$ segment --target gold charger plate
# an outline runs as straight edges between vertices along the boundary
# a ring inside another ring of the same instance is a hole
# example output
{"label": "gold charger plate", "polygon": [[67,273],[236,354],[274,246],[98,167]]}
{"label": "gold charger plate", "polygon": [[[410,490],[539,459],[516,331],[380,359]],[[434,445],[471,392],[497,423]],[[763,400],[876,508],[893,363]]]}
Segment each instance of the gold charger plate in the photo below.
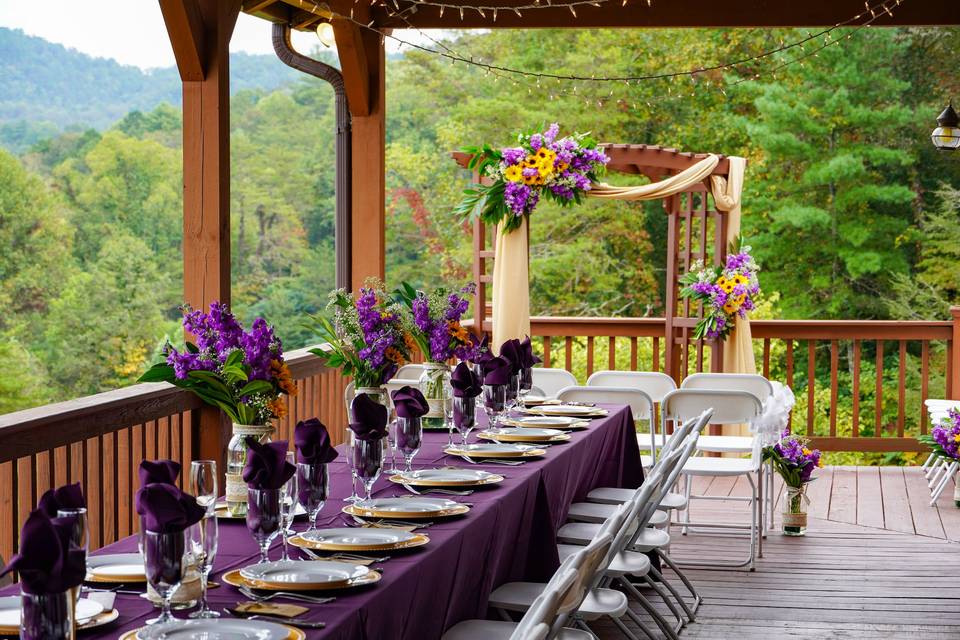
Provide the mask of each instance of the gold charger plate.
{"label": "gold charger plate", "polygon": [[[297,628],[280,623],[276,623],[279,624],[288,630],[289,634],[286,640],[306,640],[306,636],[305,632]],[[136,629],[125,633],[118,638],[118,640],[137,640],[137,633],[142,629]]]}
{"label": "gold charger plate", "polygon": [[566,433],[549,436],[526,436],[515,434],[497,434],[486,431],[481,431],[477,437],[496,442],[530,442],[534,443],[539,442],[566,442],[571,440],[572,436]]}
{"label": "gold charger plate", "polygon": [[418,547],[425,545],[430,541],[428,536],[421,534],[413,534],[414,537],[408,540],[396,543],[390,543],[366,545],[351,545],[331,543],[325,543],[306,539],[299,535],[294,536],[288,539],[289,543],[295,546],[314,550],[335,551],[379,551],[400,550]]}
{"label": "gold charger plate", "polygon": [[412,486],[437,487],[466,486],[464,487],[479,486],[500,483],[506,478],[501,475],[492,473],[484,478],[477,480],[451,481],[421,479],[413,478],[406,478],[401,474],[397,474],[389,477],[389,480],[397,484],[406,484]]}
{"label": "gold charger plate", "polygon": [[537,448],[514,452],[510,451],[488,451],[484,452],[470,451],[465,451],[455,447],[443,449],[444,453],[457,456],[467,456],[473,458],[525,458],[542,456],[546,454],[546,450]]}
{"label": "gold charger plate", "polygon": [[[590,419],[579,419],[575,417],[561,416],[549,416],[535,415],[530,417],[553,419],[553,422],[548,422],[528,423],[518,419],[510,418],[503,421],[503,424],[513,427],[524,428],[547,428],[559,430],[577,430],[590,428]],[[567,418],[573,419],[573,422],[567,422]]]}
{"label": "gold charger plate", "polygon": [[569,412],[552,410],[560,407],[548,405],[542,405],[544,406],[521,409],[522,412],[531,415],[549,417],[569,417],[587,419],[592,419],[602,417],[607,417],[610,413],[605,409],[601,409],[591,412]]}
{"label": "gold charger plate", "polygon": [[239,569],[228,572],[221,577],[223,581],[235,587],[244,587],[268,591],[308,591],[329,590],[350,588],[378,583],[382,576],[378,571],[370,571],[364,576],[344,582],[303,584],[293,583],[274,583],[265,581],[253,580],[242,577]]}
{"label": "gold charger plate", "polygon": [[[109,624],[119,618],[119,611],[115,608],[110,610],[105,610],[89,619],[83,624],[77,626],[78,630],[84,630],[96,628]],[[0,625],[0,635],[5,636],[18,636],[20,631],[19,626],[13,627]]]}
{"label": "gold charger plate", "polygon": [[342,508],[342,512],[350,515],[369,518],[400,519],[424,519],[455,516],[466,514],[470,511],[470,507],[465,504],[458,504],[457,506],[445,509],[440,509],[433,511],[413,511],[409,512],[397,511],[386,511],[371,509],[365,509],[356,505],[348,505]]}

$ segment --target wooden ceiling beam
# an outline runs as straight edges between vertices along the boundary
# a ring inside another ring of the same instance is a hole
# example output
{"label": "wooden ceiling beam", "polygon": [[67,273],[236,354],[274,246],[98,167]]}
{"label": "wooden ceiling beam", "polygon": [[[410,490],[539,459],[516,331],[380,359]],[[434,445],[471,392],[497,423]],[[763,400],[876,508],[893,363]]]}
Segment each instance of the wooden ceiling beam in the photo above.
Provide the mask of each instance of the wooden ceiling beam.
{"label": "wooden ceiling beam", "polygon": [[206,70],[204,62],[205,54],[205,46],[203,20],[196,0],[160,0],[159,3],[182,81],[201,81],[205,78]]}
{"label": "wooden ceiling beam", "polygon": [[341,71],[343,76],[347,98],[351,114],[357,116],[368,116],[371,111],[371,102],[372,98],[370,70],[367,53],[367,47],[370,37],[377,38],[377,34],[369,32],[363,34],[356,23],[344,18],[334,18],[332,22]]}
{"label": "wooden ceiling beam", "polygon": [[[377,27],[437,29],[508,28],[533,28],[702,27],[803,27],[830,26],[847,21],[865,10],[863,0],[809,0],[805,2],[787,2],[780,0],[654,0],[649,7],[644,0],[629,0],[624,7],[618,0],[608,0],[599,6],[585,5],[576,7],[576,17],[565,7],[530,9],[518,16],[510,7],[530,4],[529,0],[502,0],[485,4],[503,4],[495,22],[491,11],[482,16],[475,10],[466,10],[461,20],[459,10],[447,7],[441,17],[439,7],[413,4],[399,0],[401,9],[412,7],[402,18],[392,16],[396,11],[379,3],[373,8],[372,17]],[[955,0],[923,0],[907,2],[892,9],[892,15],[882,15],[873,24],[877,26],[945,26],[960,25],[960,3]],[[456,0],[441,0],[449,4],[457,4]]]}

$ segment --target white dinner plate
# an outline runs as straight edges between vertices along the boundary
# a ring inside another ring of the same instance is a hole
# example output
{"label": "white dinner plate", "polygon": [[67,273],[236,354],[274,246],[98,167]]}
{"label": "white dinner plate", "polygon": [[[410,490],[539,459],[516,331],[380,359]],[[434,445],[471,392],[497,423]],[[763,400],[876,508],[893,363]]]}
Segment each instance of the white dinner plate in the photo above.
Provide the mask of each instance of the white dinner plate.
{"label": "white dinner plate", "polygon": [[415,538],[417,534],[395,529],[363,528],[358,527],[357,528],[334,528],[303,532],[300,537],[311,542],[349,547],[389,546],[407,542]]}
{"label": "white dinner plate", "polygon": [[[12,596],[10,597],[0,597],[0,628],[16,628],[20,626],[21,618],[21,596]],[[77,604],[77,621],[80,625],[103,612],[104,608],[102,604],[82,597]]]}
{"label": "white dinner plate", "polygon": [[240,574],[244,579],[277,584],[317,584],[346,583],[353,579],[363,577],[370,571],[368,567],[344,562],[328,561],[311,561],[281,560],[255,564],[241,569]]}
{"label": "white dinner plate", "polygon": [[470,456],[481,456],[485,454],[506,455],[510,455],[521,456],[530,451],[537,449],[537,447],[532,445],[509,443],[486,442],[482,443],[467,444],[466,446],[459,445],[455,445],[452,449]]}
{"label": "white dinner plate", "polygon": [[408,473],[404,472],[398,475],[402,480],[420,483],[455,484],[476,483],[488,482],[497,475],[481,470],[454,468],[440,468],[438,469],[419,469]]}
{"label": "white dinner plate", "polygon": [[520,427],[531,428],[572,429],[589,426],[589,422],[577,417],[559,416],[523,416],[525,417],[514,418],[504,421],[508,424]]}
{"label": "white dinner plate", "polygon": [[594,407],[579,405],[544,405],[536,408],[535,412],[547,415],[576,416],[589,416],[602,414],[605,410]]}
{"label": "white dinner plate", "polygon": [[144,560],[142,555],[138,553],[128,553],[124,554],[110,554],[89,556],[87,560],[87,570],[88,580],[101,581],[111,580],[121,582],[125,580],[136,581],[141,581],[145,580]]}
{"label": "white dinner plate", "polygon": [[[213,619],[179,620],[166,624],[161,627],[151,627],[150,632],[162,631],[164,639],[175,640],[287,640],[291,634],[290,629],[278,623],[247,619],[243,620],[236,620],[227,618]],[[137,638],[143,638],[138,632]]]}
{"label": "white dinner plate", "polygon": [[526,436],[541,439],[554,437],[563,435],[563,431],[551,428],[529,427],[510,427],[501,429],[499,434],[504,435],[521,437]]}
{"label": "white dinner plate", "polygon": [[415,497],[403,498],[378,498],[357,502],[356,506],[361,509],[380,512],[405,512],[429,513],[441,511],[457,507],[460,503],[445,498]]}

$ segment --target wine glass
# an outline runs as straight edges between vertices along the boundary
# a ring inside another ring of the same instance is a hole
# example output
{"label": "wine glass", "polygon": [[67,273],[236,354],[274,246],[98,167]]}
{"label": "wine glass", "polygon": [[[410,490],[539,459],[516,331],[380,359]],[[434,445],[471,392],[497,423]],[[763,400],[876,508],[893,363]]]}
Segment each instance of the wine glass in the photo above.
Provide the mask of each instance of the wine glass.
{"label": "wine glass", "polygon": [[508,384],[506,386],[504,408],[504,415],[509,418],[511,410],[517,405],[518,400],[520,381],[520,373],[511,374]]}
{"label": "wine glass", "polygon": [[391,408],[392,419],[388,422],[387,429],[387,442],[390,453],[390,467],[388,471],[391,475],[399,473],[400,471],[396,466],[395,459],[397,447],[397,416],[394,409]]}
{"label": "wine glass", "polygon": [[269,562],[268,551],[271,542],[280,531],[281,521],[281,489],[258,489],[248,488],[248,508],[246,518],[247,527],[258,544],[260,549],[260,563]]}
{"label": "wine glass", "polygon": [[454,397],[452,402],[453,408],[453,419],[461,436],[461,447],[466,447],[469,434],[476,425],[476,413],[478,409],[476,401],[476,397]]}
{"label": "wine glass", "polygon": [[505,407],[507,385],[491,385],[483,384],[483,407],[489,422],[489,429],[491,433],[499,433],[500,429],[499,425],[501,416]]}
{"label": "wine glass", "polygon": [[397,417],[397,444],[398,448],[403,455],[405,464],[404,473],[408,475],[412,473],[412,461],[421,448],[422,440],[422,423],[420,417],[410,418]]}
{"label": "wine glass", "polygon": [[207,588],[208,580],[218,548],[218,522],[216,516],[209,513],[191,528],[190,537],[191,549],[197,561],[201,581],[200,586],[201,590],[198,609],[189,615],[190,618],[219,618],[220,613],[209,608],[207,601]]}
{"label": "wine glass", "polygon": [[519,376],[519,384],[518,393],[519,399],[518,404],[525,407],[525,400],[531,391],[533,386],[532,367],[525,367],[521,369]]}
{"label": "wine glass", "polygon": [[381,474],[383,462],[383,443],[381,438],[367,440],[353,435],[351,443],[351,458],[355,472],[363,484],[365,492],[365,500],[370,501],[373,485]]}
{"label": "wine glass", "polygon": [[218,484],[216,462],[212,460],[198,460],[191,462],[190,477],[190,486],[198,504],[206,508],[208,516],[213,516],[215,509],[215,505],[218,494]]}
{"label": "wine glass", "polygon": [[[289,561],[288,548],[288,540],[298,504],[297,474],[295,472],[286,483],[281,488],[281,511],[280,509],[281,521],[282,553],[281,559],[284,561]],[[287,452],[286,458],[288,463],[294,465],[296,464],[294,452]]]}
{"label": "wine glass", "polygon": [[444,400],[443,406],[445,422],[448,428],[448,439],[447,448],[453,447],[453,435],[456,430],[456,426],[453,420],[454,415],[453,408],[453,401],[452,388]]}
{"label": "wine glass", "polygon": [[[151,627],[147,629],[146,638],[163,638],[164,631],[157,628],[175,620],[171,612],[171,598],[181,584],[187,568],[189,558],[188,545],[188,532],[182,531],[165,533],[165,532],[144,531],[142,536],[144,555],[145,571],[148,582],[162,600],[161,615],[150,623]],[[150,628],[155,629],[151,634]]]}
{"label": "wine glass", "polygon": [[307,512],[309,521],[309,531],[316,531],[316,520],[325,503],[329,493],[329,480],[328,465],[324,463],[297,463],[297,481],[299,502]]}
{"label": "wine glass", "polygon": [[[64,518],[69,517],[74,519],[74,523],[71,533],[71,539],[74,544],[83,550],[85,563],[89,550],[89,536],[88,513],[87,509],[83,507],[78,508],[58,509],[57,514],[57,518]],[[78,602],[81,596],[81,589],[77,587],[74,594],[75,600]]]}

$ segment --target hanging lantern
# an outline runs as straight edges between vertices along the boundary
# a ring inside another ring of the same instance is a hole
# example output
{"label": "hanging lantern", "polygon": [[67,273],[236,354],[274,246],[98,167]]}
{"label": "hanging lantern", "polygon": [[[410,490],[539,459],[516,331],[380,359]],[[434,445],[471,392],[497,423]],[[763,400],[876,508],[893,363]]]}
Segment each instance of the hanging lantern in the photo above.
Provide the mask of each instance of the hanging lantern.
{"label": "hanging lantern", "polygon": [[948,105],[937,118],[938,127],[932,132],[931,137],[933,143],[935,147],[941,150],[955,150],[960,148],[960,118],[952,106],[952,103]]}
{"label": "hanging lantern", "polygon": [[327,47],[331,47],[335,45],[335,41],[334,30],[331,23],[326,21],[319,24],[316,29],[317,36],[322,44]]}

